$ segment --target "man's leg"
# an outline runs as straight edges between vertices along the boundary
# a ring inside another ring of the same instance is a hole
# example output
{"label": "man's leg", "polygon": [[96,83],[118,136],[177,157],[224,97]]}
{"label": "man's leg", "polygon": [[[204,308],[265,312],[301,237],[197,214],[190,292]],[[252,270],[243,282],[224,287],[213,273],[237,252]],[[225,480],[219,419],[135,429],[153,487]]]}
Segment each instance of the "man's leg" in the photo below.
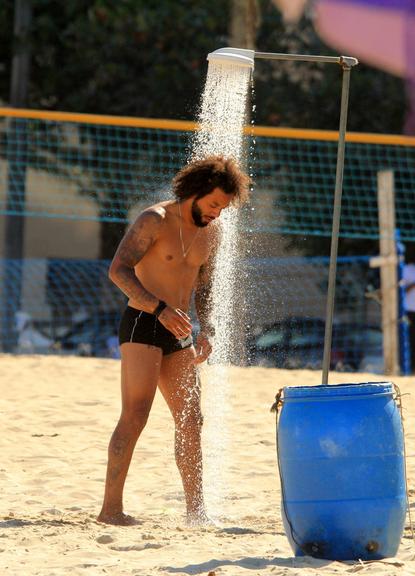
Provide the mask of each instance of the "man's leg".
{"label": "man's leg", "polygon": [[159,385],[161,391],[169,407],[175,422],[175,450],[176,462],[180,472],[185,493],[188,522],[194,524],[204,524],[207,519],[204,507],[202,474],[201,428],[202,424],[200,384],[195,367],[192,362],[195,357],[195,351],[192,347],[163,357]]}
{"label": "man's leg", "polygon": [[134,524],[134,519],[124,514],[122,500],[124,484],[136,442],[145,426],[153,401],[159,377],[162,354],[161,349],[151,346],[135,343],[124,343],[121,347],[121,376],[122,410],[120,418],[110,440],[108,451],[108,462],[104,500],[103,505],[98,521],[114,524]]}

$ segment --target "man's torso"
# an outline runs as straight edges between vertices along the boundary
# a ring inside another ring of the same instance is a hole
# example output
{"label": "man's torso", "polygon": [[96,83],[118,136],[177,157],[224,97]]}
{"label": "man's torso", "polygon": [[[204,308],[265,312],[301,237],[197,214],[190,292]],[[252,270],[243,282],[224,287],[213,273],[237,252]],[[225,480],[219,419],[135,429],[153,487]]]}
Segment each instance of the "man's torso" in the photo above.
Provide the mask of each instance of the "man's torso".
{"label": "man's torso", "polygon": [[[135,268],[135,273],[145,289],[171,306],[185,311],[189,309],[191,296],[200,268],[207,260],[217,235],[217,228],[215,222],[204,228],[197,228],[188,226],[180,219],[177,202],[169,201],[152,206],[149,210],[154,210],[161,214],[163,219],[158,237]],[[130,298],[129,306],[139,308],[141,307]],[[183,246],[187,255],[184,257]]]}

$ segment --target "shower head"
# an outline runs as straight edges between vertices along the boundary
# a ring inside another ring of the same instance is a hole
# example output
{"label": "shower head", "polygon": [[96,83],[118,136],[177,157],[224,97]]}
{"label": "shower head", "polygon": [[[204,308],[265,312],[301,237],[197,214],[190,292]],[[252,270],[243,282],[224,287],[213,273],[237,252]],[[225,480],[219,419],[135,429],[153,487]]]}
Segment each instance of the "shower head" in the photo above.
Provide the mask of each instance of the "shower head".
{"label": "shower head", "polygon": [[208,54],[207,59],[210,61],[216,61],[246,67],[253,69],[254,65],[254,57],[255,53],[254,50],[227,47],[225,48],[221,48],[212,52]]}

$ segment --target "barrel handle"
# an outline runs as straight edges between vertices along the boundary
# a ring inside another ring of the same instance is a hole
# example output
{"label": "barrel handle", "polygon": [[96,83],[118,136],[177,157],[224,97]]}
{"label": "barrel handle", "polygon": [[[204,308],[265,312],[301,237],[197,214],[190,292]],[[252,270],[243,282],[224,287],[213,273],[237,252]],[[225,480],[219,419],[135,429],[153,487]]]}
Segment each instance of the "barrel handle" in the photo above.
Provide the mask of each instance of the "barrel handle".
{"label": "barrel handle", "polygon": [[405,484],[406,494],[406,498],[407,510],[412,540],[415,544],[415,538],[413,525],[412,521],[410,505],[409,500],[409,495],[407,473],[407,463],[406,446],[405,437],[404,420],[403,413],[402,394],[398,385],[392,382],[395,392],[395,397],[394,399],[400,412],[403,437],[404,459]]}
{"label": "barrel handle", "polygon": [[276,413],[276,417],[278,418],[278,413],[279,409],[283,404],[282,396],[283,392],[283,388],[280,388],[277,393],[275,397],[275,401],[271,407],[270,411]]}

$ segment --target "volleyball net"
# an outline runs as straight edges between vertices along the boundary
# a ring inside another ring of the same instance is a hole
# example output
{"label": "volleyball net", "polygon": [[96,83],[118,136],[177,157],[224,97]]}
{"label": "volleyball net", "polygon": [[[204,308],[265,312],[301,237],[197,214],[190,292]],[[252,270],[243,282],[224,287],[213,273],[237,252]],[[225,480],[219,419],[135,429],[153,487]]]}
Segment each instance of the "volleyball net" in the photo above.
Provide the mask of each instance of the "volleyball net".
{"label": "volleyball net", "polygon": [[[0,274],[12,286],[22,278],[24,310],[15,311],[3,303],[2,314],[10,315],[8,325],[13,327],[6,332],[0,330],[0,345],[4,346],[13,339],[15,353],[43,353],[89,355],[105,357],[118,357],[117,327],[126,300],[107,277],[109,261],[81,259],[25,259],[21,260],[0,260]],[[238,276],[241,289],[237,296],[242,304],[239,308],[246,331],[240,342],[239,354],[241,363],[276,367],[321,369],[324,340],[324,322],[329,263],[328,258],[311,257],[307,258],[272,258],[243,260],[239,264]],[[369,257],[340,257],[338,264],[338,285],[332,355],[332,367],[337,369],[358,370],[382,370],[382,332],[380,326],[380,304],[371,295],[375,293],[379,282],[378,271],[369,268]],[[193,311],[194,330],[197,334],[198,325]]]}
{"label": "volleyball net", "polygon": [[[37,218],[95,222],[98,227],[105,222],[127,223],[140,207],[169,198],[171,178],[187,160],[196,124],[190,122],[88,115],[2,108],[0,112],[0,233],[8,216],[23,216],[29,222]],[[45,338],[34,349],[68,350],[103,355],[112,354],[105,340],[115,334],[114,328],[121,308],[119,295],[106,278],[107,261],[92,259],[80,252],[64,257],[57,253],[45,253],[39,259],[26,252],[22,261],[7,260],[4,241],[0,237],[0,252],[2,256],[1,316],[6,319],[0,331],[0,348],[17,351],[31,348],[36,331]],[[246,234],[321,236],[329,237],[331,233],[337,147],[337,132],[259,127],[246,127],[246,165],[255,182],[251,201],[241,212],[241,228]],[[415,137],[348,133],[347,138],[340,236],[347,238],[378,239],[377,173],[385,169],[394,171],[396,222],[403,242],[415,241]],[[310,259],[299,261],[288,258],[278,261],[271,259],[247,266],[256,279],[268,277],[267,286],[260,287],[268,296],[263,325],[271,318],[287,328],[288,317],[311,318],[307,326],[299,321],[300,333],[321,325],[324,314],[322,307],[313,308],[309,280],[320,284],[319,303],[325,302],[327,262]],[[362,324],[380,326],[380,307],[365,296],[370,273],[369,262],[357,259],[339,264],[336,316],[363,330]],[[20,284],[23,291],[18,303],[4,299]],[[292,294],[294,304],[275,310],[276,302],[287,302],[287,294]],[[62,339],[76,333],[75,343],[65,344]],[[343,350],[353,345],[343,338]],[[376,310],[368,320],[367,313],[374,305]],[[89,347],[84,340],[84,333],[90,334]],[[106,302],[105,310],[99,303]],[[33,338],[27,338],[31,329]]]}
{"label": "volleyball net", "polygon": [[[142,201],[167,199],[171,177],[186,161],[192,135],[197,126],[189,122],[4,109],[0,110],[0,214],[35,216],[122,222],[128,220],[130,210]],[[246,162],[254,177],[255,188],[250,207],[255,209],[255,217],[250,219],[250,209],[245,210],[245,226],[250,229],[276,233],[330,236],[337,150],[337,132],[258,127],[247,127],[246,132]],[[347,137],[341,227],[342,237],[378,238],[377,175],[380,170],[393,170],[395,181],[396,221],[403,241],[415,240],[415,228],[413,224],[415,213],[415,137],[349,133]]]}

